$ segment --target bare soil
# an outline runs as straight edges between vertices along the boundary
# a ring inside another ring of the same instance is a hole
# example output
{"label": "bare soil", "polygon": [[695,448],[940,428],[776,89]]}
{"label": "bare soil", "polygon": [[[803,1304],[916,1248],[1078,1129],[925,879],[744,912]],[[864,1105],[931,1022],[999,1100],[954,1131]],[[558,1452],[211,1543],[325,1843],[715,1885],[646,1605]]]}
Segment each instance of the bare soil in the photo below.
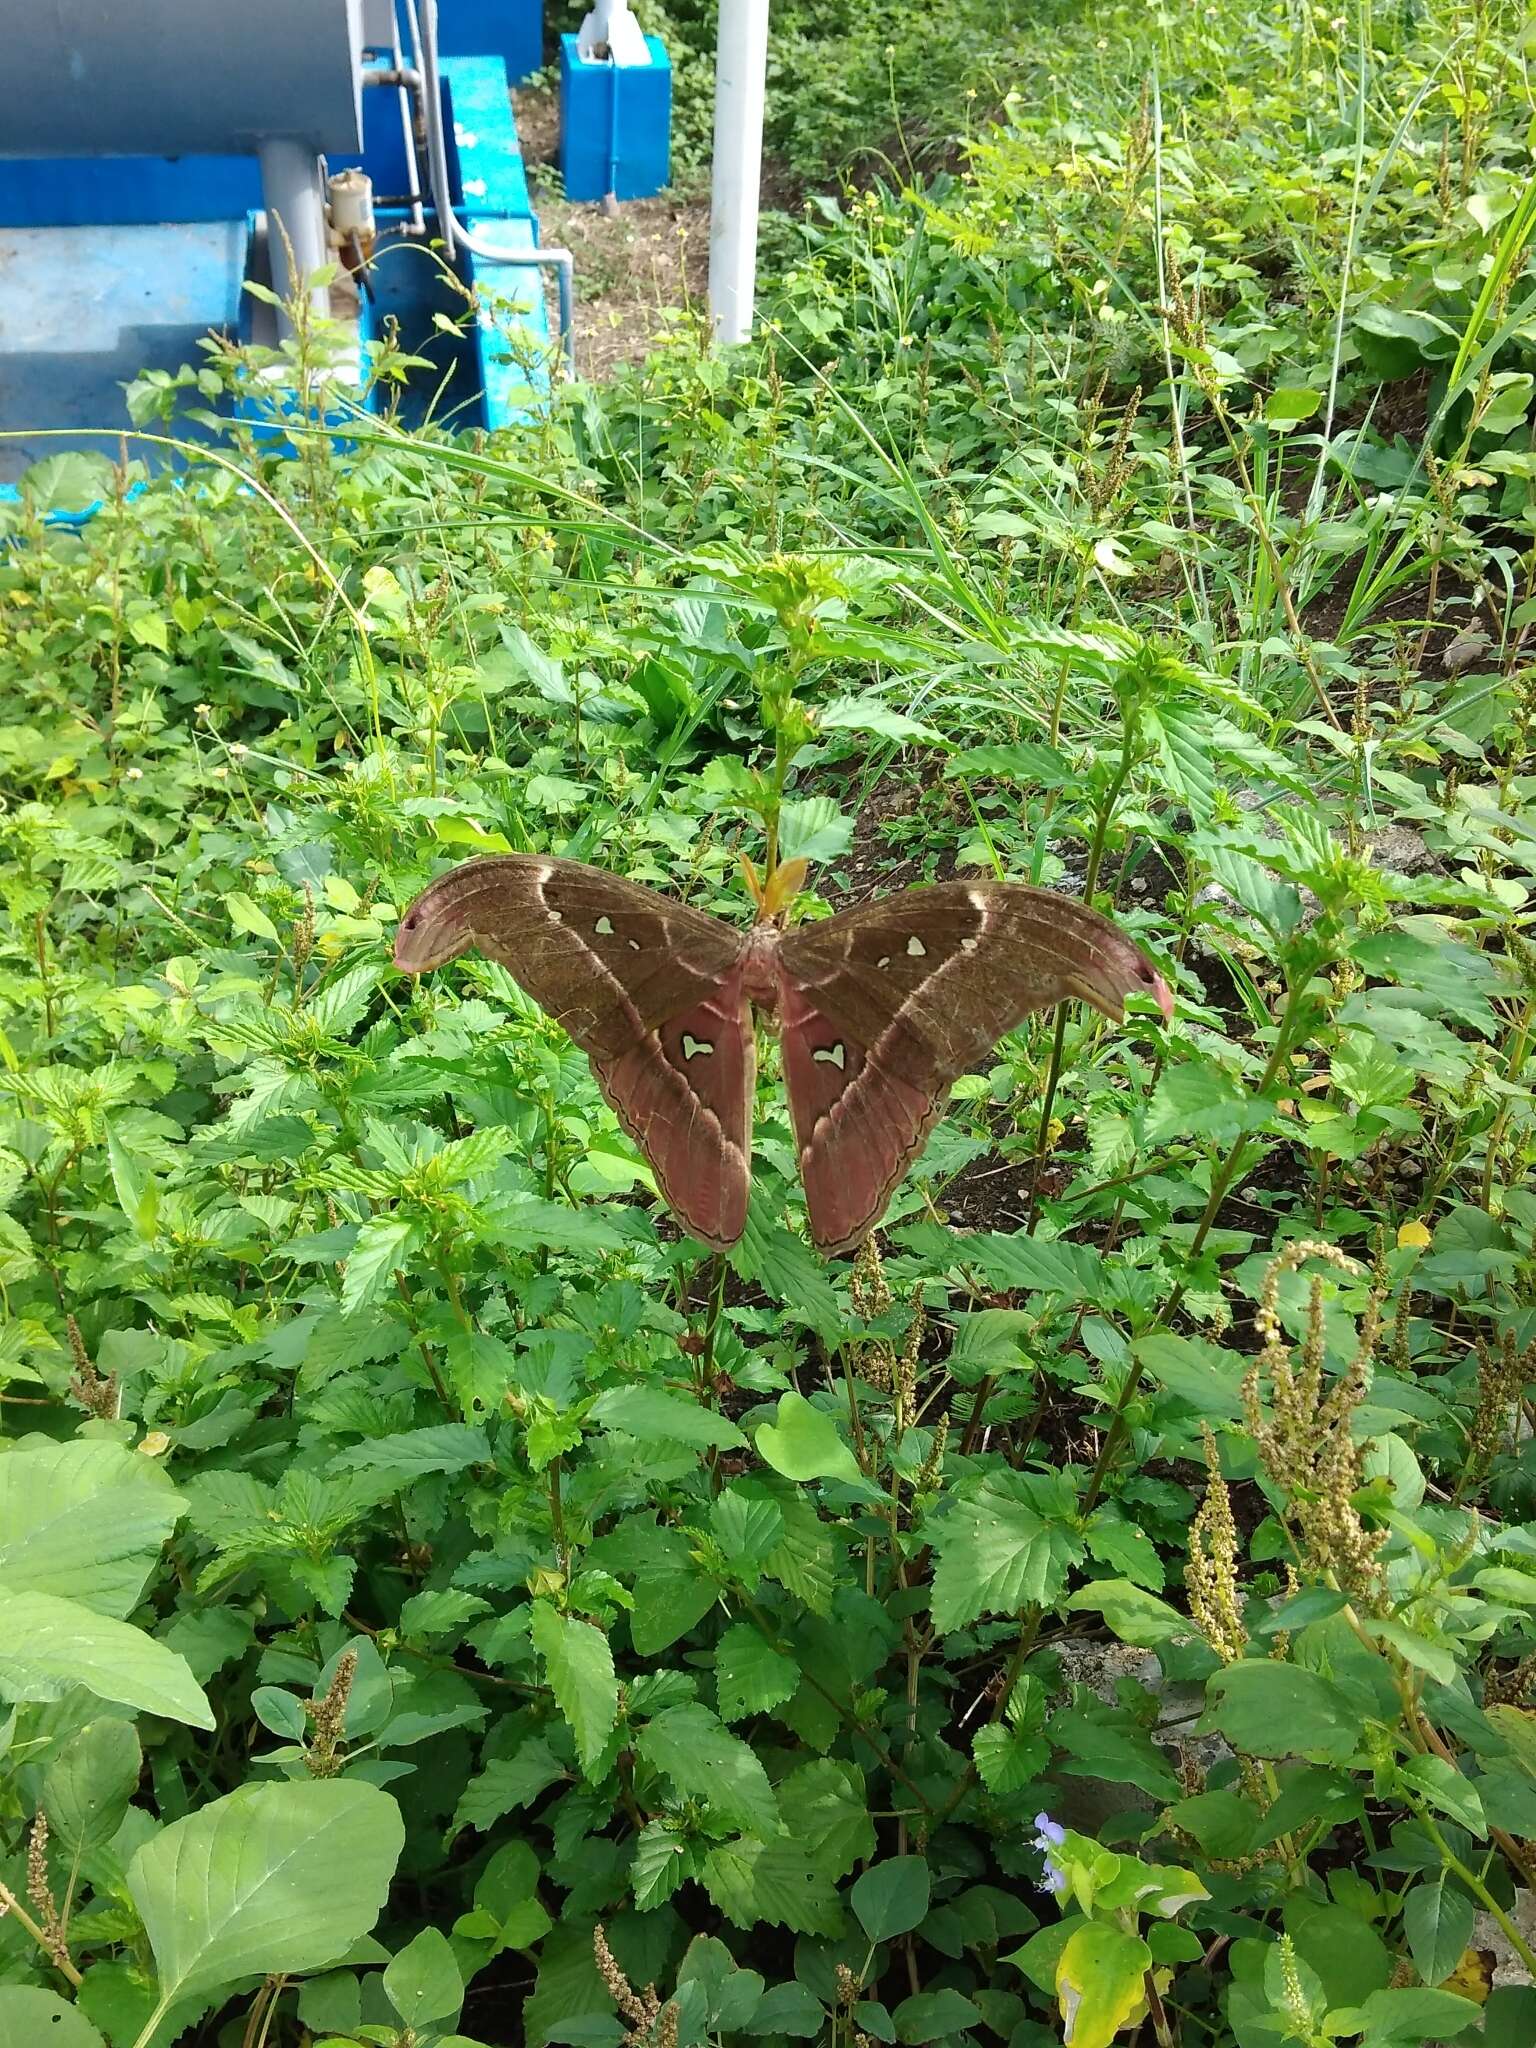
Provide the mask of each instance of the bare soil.
{"label": "bare soil", "polygon": [[651,199],[622,202],[613,217],[599,204],[575,204],[562,197],[558,172],[559,112],[558,93],[544,86],[513,91],[514,113],[544,244],[569,247],[575,257],[577,358],[580,375],[596,383],[621,365],[641,363],[677,321],[703,312],[707,294],[709,211],[707,199],[687,199],[667,193]]}

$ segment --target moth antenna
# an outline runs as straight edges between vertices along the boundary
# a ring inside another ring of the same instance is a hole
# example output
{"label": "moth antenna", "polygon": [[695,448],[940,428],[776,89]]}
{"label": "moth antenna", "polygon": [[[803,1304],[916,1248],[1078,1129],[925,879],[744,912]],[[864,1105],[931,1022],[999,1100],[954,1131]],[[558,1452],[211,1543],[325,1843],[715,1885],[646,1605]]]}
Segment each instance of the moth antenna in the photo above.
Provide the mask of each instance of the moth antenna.
{"label": "moth antenna", "polygon": [[752,899],[760,913],[764,905],[764,890],[756,869],[749,856],[744,852],[738,852],[738,859]]}

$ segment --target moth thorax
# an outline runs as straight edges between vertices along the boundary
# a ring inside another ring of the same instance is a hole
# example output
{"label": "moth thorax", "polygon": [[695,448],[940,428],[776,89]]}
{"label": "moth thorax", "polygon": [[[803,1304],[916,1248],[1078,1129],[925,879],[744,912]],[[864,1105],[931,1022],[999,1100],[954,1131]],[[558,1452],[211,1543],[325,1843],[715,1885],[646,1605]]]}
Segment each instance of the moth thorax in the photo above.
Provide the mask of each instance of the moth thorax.
{"label": "moth thorax", "polygon": [[743,962],[743,984],[745,993],[756,1008],[769,1016],[777,1014],[779,987],[777,956],[779,932],[772,924],[758,924],[749,931]]}

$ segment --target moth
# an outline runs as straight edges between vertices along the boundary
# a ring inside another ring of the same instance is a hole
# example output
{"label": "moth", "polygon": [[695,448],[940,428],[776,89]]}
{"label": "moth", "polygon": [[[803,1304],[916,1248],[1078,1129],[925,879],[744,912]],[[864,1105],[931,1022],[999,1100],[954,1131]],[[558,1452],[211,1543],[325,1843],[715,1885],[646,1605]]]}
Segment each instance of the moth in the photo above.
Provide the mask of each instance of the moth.
{"label": "moth", "polygon": [[1149,996],[1171,1018],[1172,998],[1158,971],[1114,924],[1074,899],[1032,886],[959,881],[912,889],[786,930],[781,919],[805,868],[788,862],[757,895],[759,920],[745,930],[616,875],[568,859],[516,854],[472,859],[439,877],[407,908],[398,928],[394,958],[398,969],[418,976],[472,949],[500,963],[589,1057],[601,1092],[649,1163],[665,1202],[692,1234],[717,1251],[731,1247],[746,1227],[756,1060],[754,1011],[780,1031],[783,1074],[813,1240],[827,1254],[848,1253],[869,1235],[942,1114],[950,1085],[1028,1014],[1078,997],[1119,1023],[1127,994]]}

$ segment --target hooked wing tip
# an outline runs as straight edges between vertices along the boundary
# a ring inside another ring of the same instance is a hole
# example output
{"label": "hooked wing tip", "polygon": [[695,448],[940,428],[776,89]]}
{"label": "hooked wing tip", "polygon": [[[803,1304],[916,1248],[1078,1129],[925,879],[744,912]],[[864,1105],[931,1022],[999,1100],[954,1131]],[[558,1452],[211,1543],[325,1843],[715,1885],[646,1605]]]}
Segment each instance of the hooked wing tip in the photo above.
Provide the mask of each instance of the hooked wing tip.
{"label": "hooked wing tip", "polygon": [[466,949],[467,939],[457,921],[440,913],[434,915],[421,898],[403,914],[397,929],[393,952],[393,964],[399,972],[419,976],[453,959]]}

